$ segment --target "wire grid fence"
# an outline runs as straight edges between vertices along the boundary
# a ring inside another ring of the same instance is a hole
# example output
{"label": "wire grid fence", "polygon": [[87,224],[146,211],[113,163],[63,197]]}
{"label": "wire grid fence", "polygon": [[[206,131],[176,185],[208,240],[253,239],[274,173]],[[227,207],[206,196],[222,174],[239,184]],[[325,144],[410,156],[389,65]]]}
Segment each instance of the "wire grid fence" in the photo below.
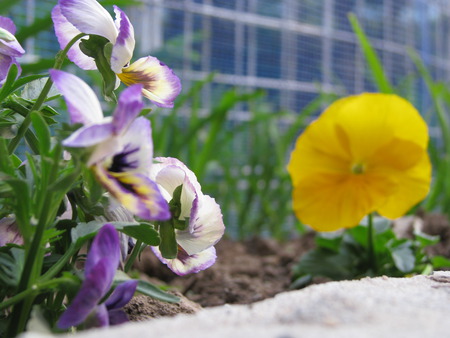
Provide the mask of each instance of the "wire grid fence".
{"label": "wire grid fence", "polygon": [[[450,71],[449,50],[450,8],[446,0],[233,0],[145,0],[143,5],[131,11],[136,30],[141,53],[164,53],[166,63],[179,70],[185,86],[212,71],[218,72],[213,83],[224,86],[211,86],[205,90],[203,103],[207,109],[216,96],[213,91],[235,86],[251,89],[264,88],[275,111],[282,109],[299,111],[322,91],[349,94],[375,90],[353,33],[347,16],[350,12],[355,13],[380,56],[389,78],[396,85],[401,84],[415,69],[407,54],[407,46],[417,49],[433,74],[439,79],[447,79]],[[415,88],[412,98],[419,107],[427,100],[425,92]],[[169,48],[179,51],[173,56],[167,52]]]}

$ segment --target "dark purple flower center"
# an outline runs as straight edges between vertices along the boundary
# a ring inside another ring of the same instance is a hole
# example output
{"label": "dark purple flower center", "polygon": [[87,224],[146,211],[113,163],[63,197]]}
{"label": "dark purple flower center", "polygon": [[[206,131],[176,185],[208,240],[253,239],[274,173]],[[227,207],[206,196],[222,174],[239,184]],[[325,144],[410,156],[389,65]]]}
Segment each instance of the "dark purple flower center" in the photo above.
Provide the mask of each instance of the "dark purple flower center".
{"label": "dark purple flower center", "polygon": [[111,164],[109,168],[108,167],[108,171],[117,173],[122,172],[124,172],[131,169],[135,169],[138,168],[138,160],[132,160],[128,157],[133,154],[137,152],[138,152],[139,148],[135,148],[129,149],[131,147],[127,146],[126,146],[124,150],[120,153],[114,156]]}

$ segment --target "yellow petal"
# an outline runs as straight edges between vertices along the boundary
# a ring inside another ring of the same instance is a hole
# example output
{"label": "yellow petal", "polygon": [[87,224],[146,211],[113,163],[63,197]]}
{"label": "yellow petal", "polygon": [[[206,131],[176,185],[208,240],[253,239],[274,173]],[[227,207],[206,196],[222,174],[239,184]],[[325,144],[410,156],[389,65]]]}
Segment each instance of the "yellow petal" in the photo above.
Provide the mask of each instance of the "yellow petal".
{"label": "yellow petal", "polygon": [[390,178],[371,174],[365,175],[355,175],[317,174],[304,180],[294,187],[293,196],[294,210],[298,218],[304,223],[319,231],[333,231],[342,228],[352,227],[358,225],[362,218],[369,213],[375,211],[378,206],[384,203],[386,197],[396,189],[396,182],[390,180]]}
{"label": "yellow petal", "polygon": [[128,86],[139,83],[143,85],[143,95],[152,101],[157,105],[161,107],[173,107],[175,98],[177,97],[181,90],[181,84],[179,79],[168,66],[161,62],[155,57],[148,56],[139,59],[127,67],[123,68],[121,73],[117,74],[120,80]]}
{"label": "yellow petal", "polygon": [[291,155],[290,161],[287,168],[291,176],[294,187],[301,180],[316,173],[330,173],[343,174],[348,173],[351,163],[351,159],[348,150],[341,143],[342,134],[340,135],[334,124],[327,121],[317,120],[307,127],[304,133],[297,140],[295,148]]}
{"label": "yellow petal", "polygon": [[416,165],[408,170],[404,171],[399,171],[397,174],[397,188],[395,192],[389,195],[385,203],[377,209],[380,214],[388,218],[394,219],[402,216],[415,205],[425,198],[429,191],[431,180],[431,163],[428,155],[425,151],[422,157]]}
{"label": "yellow petal", "polygon": [[389,94],[371,93],[366,93],[360,95],[348,97],[335,102],[321,115],[320,119],[326,119],[332,121],[341,128],[348,137],[352,155],[354,159],[362,160],[371,156],[379,147],[388,143],[395,137],[406,141],[410,141],[417,144],[424,149],[427,147],[428,141],[427,127],[426,124],[418,112],[409,102],[398,96]]}

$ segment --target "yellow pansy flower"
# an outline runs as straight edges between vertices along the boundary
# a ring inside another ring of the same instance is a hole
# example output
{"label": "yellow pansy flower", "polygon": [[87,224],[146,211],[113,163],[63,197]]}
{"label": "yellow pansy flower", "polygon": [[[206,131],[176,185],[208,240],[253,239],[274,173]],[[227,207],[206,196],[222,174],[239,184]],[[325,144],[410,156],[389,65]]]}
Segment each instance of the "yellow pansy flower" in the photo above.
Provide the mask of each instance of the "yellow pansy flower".
{"label": "yellow pansy flower", "polygon": [[345,98],[336,101],[315,121],[309,125],[297,140],[288,165],[288,169],[293,183],[293,204],[296,215],[304,223],[319,231],[330,231],[357,226],[364,216],[375,211],[388,218],[396,218],[401,216],[428,194],[431,178],[431,166],[427,151],[428,139],[427,126],[417,110],[406,100],[398,96],[390,94],[366,93]]}

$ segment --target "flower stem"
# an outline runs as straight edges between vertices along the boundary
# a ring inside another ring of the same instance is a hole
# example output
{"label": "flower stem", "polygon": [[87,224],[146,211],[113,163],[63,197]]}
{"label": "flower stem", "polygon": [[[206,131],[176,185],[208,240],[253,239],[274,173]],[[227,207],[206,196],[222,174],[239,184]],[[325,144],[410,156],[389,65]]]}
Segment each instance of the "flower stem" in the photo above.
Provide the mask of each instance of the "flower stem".
{"label": "flower stem", "polygon": [[368,241],[368,253],[369,265],[373,273],[376,275],[378,270],[376,257],[374,245],[374,234],[373,219],[373,215],[371,212],[368,216],[368,227],[367,231],[368,235],[367,239]]}
{"label": "flower stem", "polygon": [[[15,150],[28,129],[31,123],[31,117],[29,113],[20,126],[18,130],[17,134],[11,141],[8,146],[9,154],[12,154]],[[64,49],[57,54],[53,68],[56,69],[60,69],[69,50],[73,45],[77,41],[81,38],[87,34],[80,33],[71,40]],[[53,82],[49,76],[39,96],[32,107],[29,112],[34,111],[39,111],[42,105],[45,101],[50,90],[52,86]]]}
{"label": "flower stem", "polygon": [[127,261],[124,268],[124,272],[126,273],[129,271],[137,257],[140,251],[142,245],[142,241],[138,240],[137,241],[132,251],[130,256]]}
{"label": "flower stem", "polygon": [[65,282],[67,283],[74,282],[66,277],[62,277],[41,283],[35,284],[31,287],[15,295],[0,303],[0,310],[4,309],[16,303],[33,294],[37,294],[39,291],[50,288],[54,288],[59,284]]}

